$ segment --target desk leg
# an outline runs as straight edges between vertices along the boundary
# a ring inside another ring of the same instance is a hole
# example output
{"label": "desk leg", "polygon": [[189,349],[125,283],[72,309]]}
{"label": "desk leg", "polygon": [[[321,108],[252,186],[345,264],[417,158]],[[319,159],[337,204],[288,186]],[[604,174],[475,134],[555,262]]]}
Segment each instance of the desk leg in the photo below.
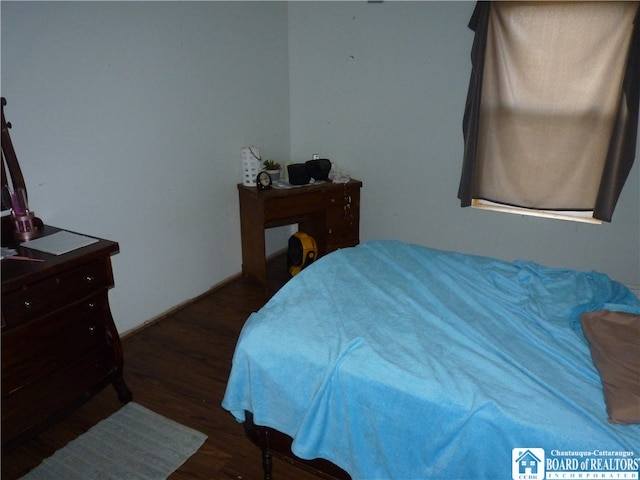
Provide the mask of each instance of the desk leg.
{"label": "desk leg", "polygon": [[265,245],[265,224],[262,206],[253,201],[251,197],[240,191],[240,213],[241,233],[242,255],[242,272],[244,276],[249,277],[263,284],[266,289],[267,283],[267,271]]}

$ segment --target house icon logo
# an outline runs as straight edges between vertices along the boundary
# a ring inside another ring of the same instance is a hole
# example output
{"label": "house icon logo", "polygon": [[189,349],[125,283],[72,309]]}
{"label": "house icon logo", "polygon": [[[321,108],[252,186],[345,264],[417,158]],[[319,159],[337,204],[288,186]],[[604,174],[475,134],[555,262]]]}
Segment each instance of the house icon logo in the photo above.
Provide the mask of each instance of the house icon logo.
{"label": "house icon logo", "polygon": [[538,448],[514,448],[512,451],[512,480],[544,480],[545,476],[545,453],[544,449]]}

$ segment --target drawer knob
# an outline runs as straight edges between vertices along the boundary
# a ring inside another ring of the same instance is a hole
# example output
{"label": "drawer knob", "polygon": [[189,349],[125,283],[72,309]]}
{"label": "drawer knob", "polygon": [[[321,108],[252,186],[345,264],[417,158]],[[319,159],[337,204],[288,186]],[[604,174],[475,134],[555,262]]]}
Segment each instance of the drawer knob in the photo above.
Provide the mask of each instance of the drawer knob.
{"label": "drawer knob", "polygon": [[92,325],[88,327],[88,329],[91,334],[95,333],[96,329],[97,328],[93,325]]}
{"label": "drawer knob", "polygon": [[96,306],[95,302],[90,302],[88,305],[89,309],[94,310]]}
{"label": "drawer knob", "polygon": [[85,279],[88,283],[92,283],[95,279],[95,277],[90,275],[87,275],[85,278]]}
{"label": "drawer knob", "polygon": [[29,300],[25,300],[23,304],[25,308],[29,309],[33,306],[33,302]]}

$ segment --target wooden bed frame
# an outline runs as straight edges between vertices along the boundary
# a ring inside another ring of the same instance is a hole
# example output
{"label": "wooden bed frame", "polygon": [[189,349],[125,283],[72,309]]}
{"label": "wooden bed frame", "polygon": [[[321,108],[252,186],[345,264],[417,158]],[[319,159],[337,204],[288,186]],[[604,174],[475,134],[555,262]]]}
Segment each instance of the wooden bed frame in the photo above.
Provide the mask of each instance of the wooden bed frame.
{"label": "wooden bed frame", "polygon": [[351,480],[350,475],[345,471],[331,462],[321,458],[310,460],[305,460],[295,456],[291,450],[292,438],[270,427],[254,425],[252,412],[246,411],[246,419],[243,425],[245,433],[252,442],[261,449],[264,475],[264,480],[272,480],[272,457],[275,456],[296,466],[328,480]]}

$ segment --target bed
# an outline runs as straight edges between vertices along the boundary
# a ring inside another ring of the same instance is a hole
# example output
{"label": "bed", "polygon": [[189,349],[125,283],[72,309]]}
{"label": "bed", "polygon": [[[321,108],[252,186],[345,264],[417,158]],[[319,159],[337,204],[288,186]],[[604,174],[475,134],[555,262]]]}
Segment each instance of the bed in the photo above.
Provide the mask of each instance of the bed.
{"label": "bed", "polygon": [[[373,241],[324,256],[288,282],[263,308],[249,317],[239,337],[222,406],[243,424],[250,438],[264,450],[265,478],[270,478],[270,454],[281,455],[330,478],[383,479],[516,478],[535,479],[576,467],[624,469],[637,475],[640,452],[640,426],[633,419],[640,411],[640,392],[623,384],[627,418],[617,418],[603,390],[605,369],[596,362],[595,337],[585,337],[585,316],[621,315],[623,326],[606,332],[622,332],[621,344],[612,346],[614,366],[622,362],[622,381],[638,382],[637,335],[640,301],[628,288],[601,273],[549,268],[526,260],[511,262],[433,249],[396,241]],[[581,463],[590,457],[608,462]],[[523,457],[532,462],[525,470]]]}

